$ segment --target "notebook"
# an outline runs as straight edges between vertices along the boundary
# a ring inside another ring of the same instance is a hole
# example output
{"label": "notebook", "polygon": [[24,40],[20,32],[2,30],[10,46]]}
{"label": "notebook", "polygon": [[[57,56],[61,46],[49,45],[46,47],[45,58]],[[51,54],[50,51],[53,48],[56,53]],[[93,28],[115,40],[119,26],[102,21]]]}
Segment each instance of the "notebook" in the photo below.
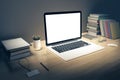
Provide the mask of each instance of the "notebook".
{"label": "notebook", "polygon": [[46,46],[50,51],[64,60],[67,61],[78,57],[92,53],[99,50],[103,49],[104,47],[101,46],[87,41],[85,41],[81,39],[82,35],[82,12],[80,11],[67,11],[65,12],[50,12],[44,13],[44,18],[45,34]]}

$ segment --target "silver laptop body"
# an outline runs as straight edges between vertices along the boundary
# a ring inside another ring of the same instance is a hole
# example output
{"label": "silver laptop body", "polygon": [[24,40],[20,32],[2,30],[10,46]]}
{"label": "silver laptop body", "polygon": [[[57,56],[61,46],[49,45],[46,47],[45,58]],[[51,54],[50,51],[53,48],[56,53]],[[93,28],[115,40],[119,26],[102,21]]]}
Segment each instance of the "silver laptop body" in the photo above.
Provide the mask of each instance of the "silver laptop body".
{"label": "silver laptop body", "polygon": [[[81,38],[82,36],[82,15],[81,11],[69,11],[65,12],[52,12],[44,13],[44,17],[45,35],[46,43],[46,47],[55,54],[66,61],[82,56],[88,54],[92,53],[99,50],[103,49],[105,47],[100,46],[90,42],[82,40]],[[85,44],[82,44],[84,45],[76,48],[73,47],[75,46],[79,46],[79,44],[77,44],[82,42],[85,42]],[[61,48],[64,47],[66,48]],[[69,48],[70,46],[70,50]],[[69,50],[66,50],[67,49]]]}

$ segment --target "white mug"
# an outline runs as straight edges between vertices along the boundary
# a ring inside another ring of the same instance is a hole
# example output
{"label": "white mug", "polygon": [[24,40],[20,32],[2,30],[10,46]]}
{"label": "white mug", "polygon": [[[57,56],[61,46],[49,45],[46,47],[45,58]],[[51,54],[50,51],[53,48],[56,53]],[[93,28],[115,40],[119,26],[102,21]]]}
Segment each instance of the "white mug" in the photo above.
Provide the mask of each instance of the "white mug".
{"label": "white mug", "polygon": [[41,41],[39,40],[33,40],[33,46],[35,50],[40,50],[41,48]]}

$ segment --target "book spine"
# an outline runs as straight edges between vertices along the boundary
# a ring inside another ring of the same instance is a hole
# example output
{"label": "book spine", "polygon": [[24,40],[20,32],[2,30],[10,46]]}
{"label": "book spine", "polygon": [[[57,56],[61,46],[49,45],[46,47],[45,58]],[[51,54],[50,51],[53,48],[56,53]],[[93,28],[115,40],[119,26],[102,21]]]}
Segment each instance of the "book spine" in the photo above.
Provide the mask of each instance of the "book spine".
{"label": "book spine", "polygon": [[86,26],[89,26],[98,27],[98,23],[94,23],[90,22],[86,24],[88,25]]}
{"label": "book spine", "polygon": [[109,38],[109,34],[108,27],[108,21],[106,19],[105,23],[106,27],[106,37]]}
{"label": "book spine", "polygon": [[97,36],[97,33],[89,31],[88,30],[88,34],[93,36]]}
{"label": "book spine", "polygon": [[94,14],[90,14],[90,17],[94,17],[97,18],[101,15]]}
{"label": "book spine", "polygon": [[97,27],[89,26],[86,27],[89,29],[97,30]]}
{"label": "book spine", "polygon": [[90,22],[94,23],[97,23],[98,25],[98,20],[96,20],[88,19],[88,23],[92,23]]}
{"label": "book spine", "polygon": [[111,22],[110,24],[110,28],[112,36],[112,39],[115,39],[120,38],[120,30],[119,32],[120,28],[119,23],[117,22]]}
{"label": "book spine", "polygon": [[110,26],[111,20],[108,24],[109,26],[110,38],[111,40],[112,38],[112,34]]}
{"label": "book spine", "polygon": [[104,38],[106,35],[105,26],[104,21],[104,19],[102,22],[104,34]]}
{"label": "book spine", "polygon": [[104,27],[103,20],[100,20],[100,25],[101,35],[104,36],[105,36],[104,33]]}
{"label": "book spine", "polygon": [[98,18],[94,17],[90,17],[89,15],[88,20],[98,20]]}
{"label": "book spine", "polygon": [[90,14],[90,17],[97,17],[95,18],[103,17],[107,17],[109,15],[107,14]]}
{"label": "book spine", "polygon": [[108,38],[112,39],[111,35],[110,24],[111,21],[107,21],[108,31]]}
{"label": "book spine", "polygon": [[25,52],[29,52],[31,50],[29,49],[25,49],[23,50],[22,50],[10,53],[10,56],[15,56],[13,55],[21,54]]}
{"label": "book spine", "polygon": [[88,31],[89,31],[97,33],[97,30],[91,29],[89,27]]}
{"label": "book spine", "polygon": [[20,59],[31,55],[31,53],[29,52],[27,52],[25,53],[13,56],[10,57],[10,61]]}
{"label": "book spine", "polygon": [[104,21],[104,25],[105,33],[105,37],[107,37],[107,27],[105,19]]}
{"label": "book spine", "polygon": [[14,49],[8,50],[8,52],[13,53],[11,52],[21,51],[19,50],[29,49],[29,46],[24,46],[26,47],[22,47]]}

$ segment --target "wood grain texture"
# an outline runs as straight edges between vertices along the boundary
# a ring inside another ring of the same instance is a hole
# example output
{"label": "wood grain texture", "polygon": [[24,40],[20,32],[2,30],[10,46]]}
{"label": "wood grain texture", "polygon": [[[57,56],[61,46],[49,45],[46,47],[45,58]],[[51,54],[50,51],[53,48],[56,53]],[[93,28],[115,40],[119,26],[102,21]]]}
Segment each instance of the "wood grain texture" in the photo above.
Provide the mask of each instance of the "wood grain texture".
{"label": "wood grain texture", "polygon": [[[106,38],[107,41],[99,43],[97,38],[92,40],[90,40],[83,38],[85,40],[90,41],[97,44],[105,47],[104,49],[90,54],[73,59],[69,61],[65,61],[47,49],[45,45],[45,41],[43,39],[42,44],[42,49],[36,52],[32,46],[30,47],[31,51],[34,54],[29,59],[31,62],[33,68],[37,68],[40,69],[41,73],[41,78],[45,79],[58,80],[91,80],[104,80],[111,79],[109,80],[116,79],[120,79],[119,74],[120,76],[120,39],[115,40],[111,40]],[[114,43],[118,45],[118,47],[111,47],[106,45],[109,43]],[[49,72],[44,69],[40,64],[41,61],[50,71]]]}

